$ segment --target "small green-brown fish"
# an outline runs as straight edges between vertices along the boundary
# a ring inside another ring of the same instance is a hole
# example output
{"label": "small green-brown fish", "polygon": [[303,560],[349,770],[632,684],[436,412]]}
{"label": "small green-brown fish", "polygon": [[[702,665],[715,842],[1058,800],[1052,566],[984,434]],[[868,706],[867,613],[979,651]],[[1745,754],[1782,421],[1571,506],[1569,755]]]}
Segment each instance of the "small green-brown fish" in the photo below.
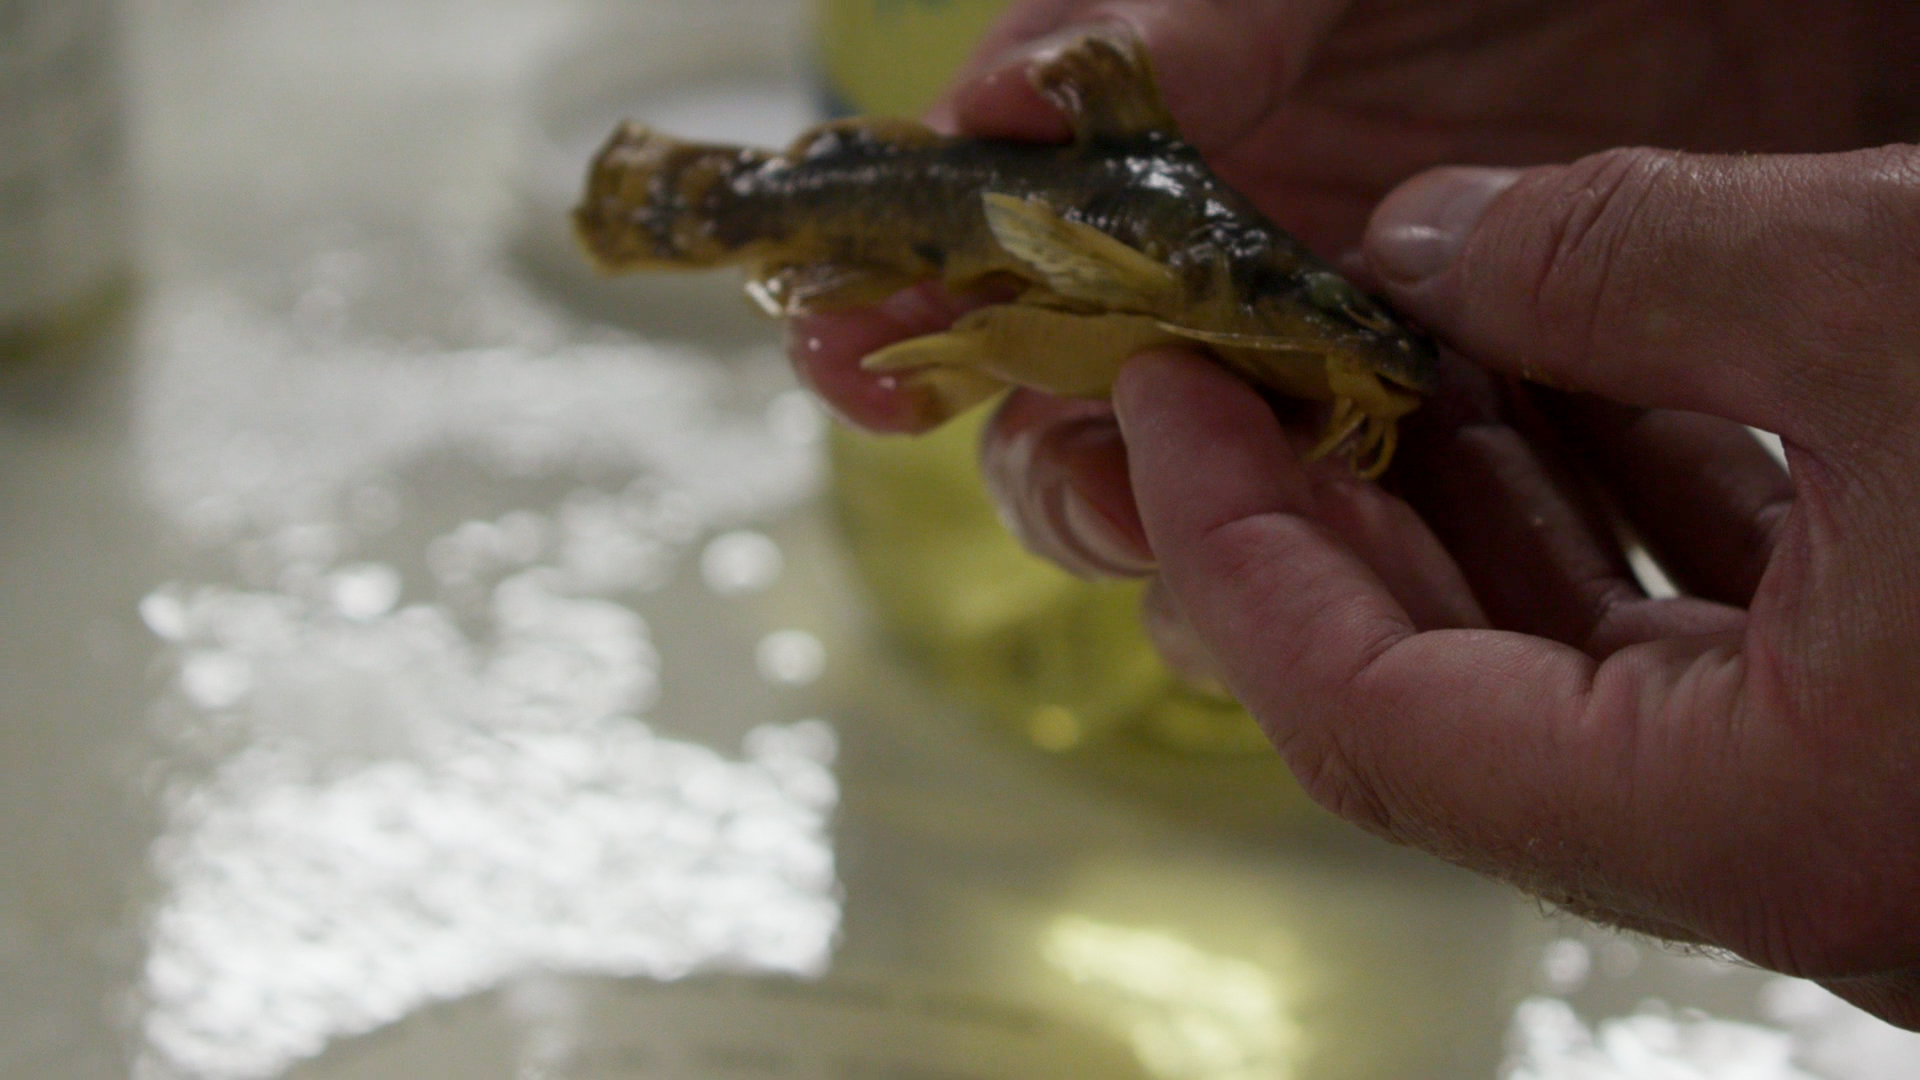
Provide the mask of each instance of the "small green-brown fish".
{"label": "small green-brown fish", "polygon": [[1435,382],[1436,355],[1429,341],[1354,287],[1218,179],[1174,129],[1140,42],[1118,29],[1081,37],[1035,67],[1033,85],[1068,116],[1076,135],[1073,144],[1054,146],[942,136],[915,122],[884,119],[839,120],[810,130],[783,152],[683,142],[632,124],[621,126],[595,159],[574,224],[596,261],[606,270],[689,269],[735,264],[750,268],[749,292],[770,314],[790,315],[872,303],[903,287],[935,278],[956,291],[996,286],[1016,299],[971,311],[946,332],[906,340],[865,358],[867,368],[906,372],[933,391],[944,419],[1014,384],[1065,395],[1105,396],[1125,359],[1146,346],[1199,342],[1255,384],[1287,396],[1332,403],[1331,420],[1314,456],[1345,448],[1361,475],[1378,476],[1394,455],[1397,422]]}

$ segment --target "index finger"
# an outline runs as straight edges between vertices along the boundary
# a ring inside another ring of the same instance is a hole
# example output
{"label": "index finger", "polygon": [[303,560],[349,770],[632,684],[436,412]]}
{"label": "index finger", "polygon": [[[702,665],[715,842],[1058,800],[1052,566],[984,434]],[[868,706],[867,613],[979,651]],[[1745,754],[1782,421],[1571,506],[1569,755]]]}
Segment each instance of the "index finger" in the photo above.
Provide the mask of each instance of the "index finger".
{"label": "index finger", "polygon": [[985,297],[956,295],[931,282],[901,291],[876,306],[797,317],[788,326],[787,351],[800,380],[846,423],[878,433],[911,434],[930,430],[953,414],[938,372],[896,373],[866,371],[860,364],[867,355],[906,339],[941,332],[962,314],[993,301]]}
{"label": "index finger", "polygon": [[1692,911],[1633,911],[1634,897],[1687,895],[1677,884],[1718,853],[1688,848],[1715,843],[1708,829],[1686,829],[1687,799],[1715,779],[1688,769],[1714,757],[1688,740],[1709,737],[1723,725],[1667,726],[1670,703],[1684,694],[1689,715],[1731,712],[1743,678],[1737,639],[1726,633],[1629,647],[1602,661],[1544,639],[1488,630],[1418,631],[1374,571],[1299,511],[1307,497],[1305,473],[1260,399],[1214,366],[1192,358],[1150,352],[1123,369],[1115,394],[1141,514],[1165,581],[1225,672],[1229,686],[1257,718],[1315,800],[1364,827],[1591,909],[1630,911],[1643,919],[1701,931],[1712,914]]}

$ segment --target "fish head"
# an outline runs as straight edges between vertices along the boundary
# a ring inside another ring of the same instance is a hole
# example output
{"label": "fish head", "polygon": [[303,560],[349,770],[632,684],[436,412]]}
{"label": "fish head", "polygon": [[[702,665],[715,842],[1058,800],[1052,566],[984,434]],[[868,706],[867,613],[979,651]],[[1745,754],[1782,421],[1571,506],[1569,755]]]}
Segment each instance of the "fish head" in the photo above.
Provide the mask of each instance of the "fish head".
{"label": "fish head", "polygon": [[1432,393],[1437,381],[1438,354],[1431,337],[1395,314],[1381,300],[1368,295],[1334,271],[1317,269],[1301,274],[1296,287],[1284,298],[1288,306],[1343,353],[1359,360],[1368,370],[1395,384],[1421,394]]}

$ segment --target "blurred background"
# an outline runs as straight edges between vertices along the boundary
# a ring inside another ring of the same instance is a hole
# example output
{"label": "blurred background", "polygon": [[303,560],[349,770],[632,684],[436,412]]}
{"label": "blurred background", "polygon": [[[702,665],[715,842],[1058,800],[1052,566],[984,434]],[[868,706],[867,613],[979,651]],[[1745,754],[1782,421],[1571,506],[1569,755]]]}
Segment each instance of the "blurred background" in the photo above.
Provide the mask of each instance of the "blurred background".
{"label": "blurred background", "polygon": [[704,1077],[1248,1080],[1386,1077],[1875,1080],[1920,1076],[1920,1038],[1874,1022],[1811,985],[1585,925],[1419,855],[1386,848],[1310,808],[1234,706],[1175,684],[1133,627],[1131,587],[1081,585],[1023,557],[999,535],[971,479],[968,425],[913,443],[839,433],[790,379],[773,325],[751,312],[734,277],[597,280],[575,251],[565,220],[591,152],[621,116],[694,137],[779,145],[832,109],[914,112],[1001,4],[995,0],[0,0],[0,1076],[67,1078]]}

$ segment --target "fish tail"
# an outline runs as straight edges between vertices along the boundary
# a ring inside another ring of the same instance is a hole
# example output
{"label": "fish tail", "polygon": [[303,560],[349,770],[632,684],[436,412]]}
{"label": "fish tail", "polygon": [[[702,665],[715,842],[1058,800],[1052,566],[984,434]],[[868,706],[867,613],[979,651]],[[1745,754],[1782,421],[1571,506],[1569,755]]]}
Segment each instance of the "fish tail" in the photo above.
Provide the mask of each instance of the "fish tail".
{"label": "fish tail", "polygon": [[685,142],[630,122],[620,126],[593,160],[583,200],[573,213],[574,230],[597,264],[605,271],[706,268],[747,260],[743,245],[730,245],[718,237],[714,226],[720,202],[729,196],[729,181],[744,170],[760,166],[770,155],[734,146]]}

